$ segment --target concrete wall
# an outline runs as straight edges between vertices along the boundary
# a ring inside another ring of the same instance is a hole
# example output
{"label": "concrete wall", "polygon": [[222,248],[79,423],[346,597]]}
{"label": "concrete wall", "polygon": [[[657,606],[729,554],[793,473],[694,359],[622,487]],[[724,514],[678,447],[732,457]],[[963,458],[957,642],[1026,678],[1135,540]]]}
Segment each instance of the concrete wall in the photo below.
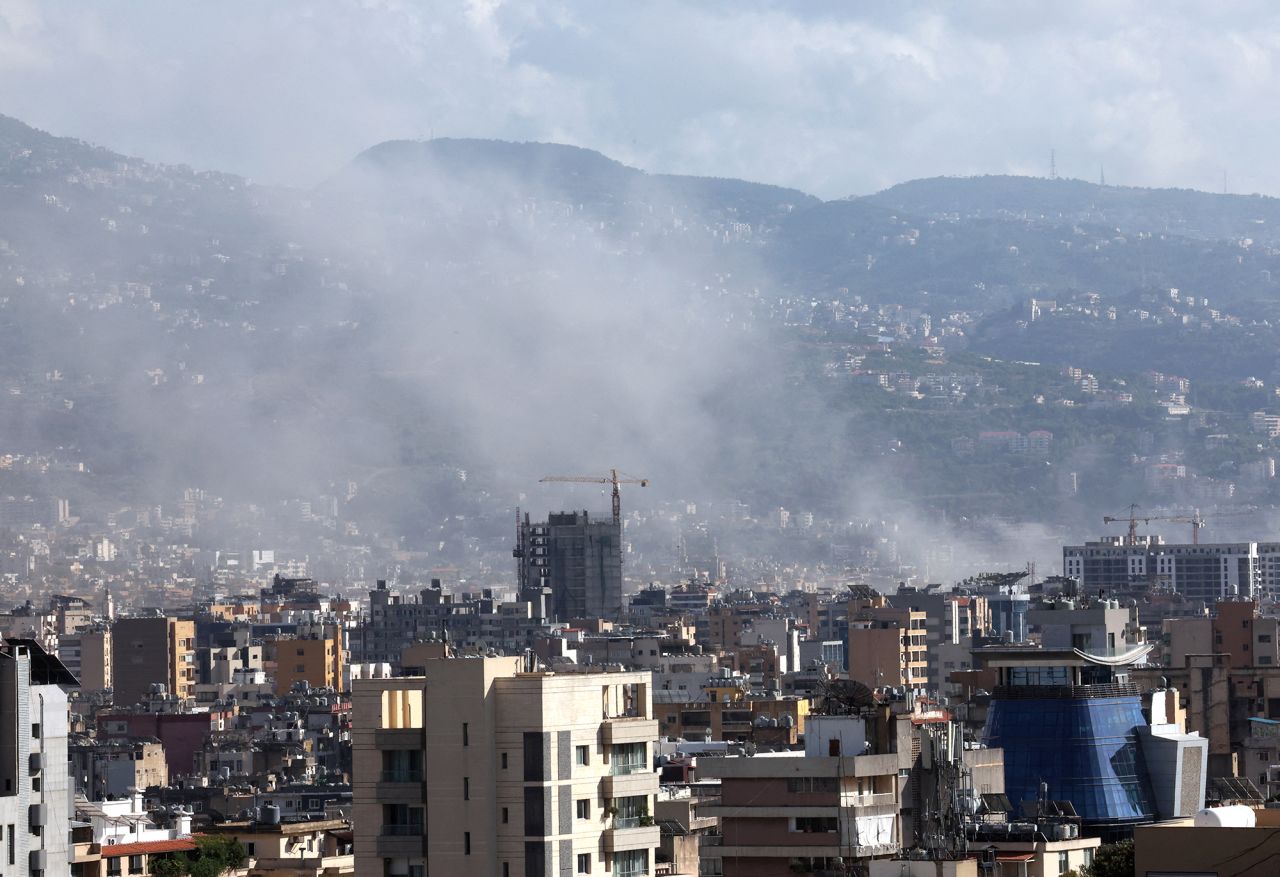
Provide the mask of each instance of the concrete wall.
{"label": "concrete wall", "polygon": [[1195,827],[1188,822],[1138,827],[1135,831],[1135,877],[1162,874],[1216,874],[1222,877],[1260,877],[1276,874],[1276,863],[1280,858],[1280,827],[1228,828]]}

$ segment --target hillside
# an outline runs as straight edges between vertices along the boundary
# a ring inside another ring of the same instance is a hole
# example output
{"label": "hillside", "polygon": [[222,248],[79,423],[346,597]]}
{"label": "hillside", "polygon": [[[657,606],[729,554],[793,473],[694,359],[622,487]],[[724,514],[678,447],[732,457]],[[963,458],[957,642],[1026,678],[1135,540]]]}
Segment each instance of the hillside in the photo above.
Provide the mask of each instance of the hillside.
{"label": "hillside", "polygon": [[1006,176],[928,178],[906,182],[860,200],[930,219],[1009,219],[1026,222],[1095,224],[1112,227],[1124,233],[1146,232],[1209,239],[1251,238],[1265,243],[1280,240],[1280,199],[1255,195],[1223,195],[1183,189],[1153,189],[1099,185],[1075,179],[1052,179]]}
{"label": "hillside", "polygon": [[[964,514],[1003,494],[1011,511],[1037,505],[1018,483],[1054,490],[1046,462],[951,455],[991,423],[1008,430],[1047,428],[1064,437],[1053,463],[1083,460],[1104,473],[1080,500],[1122,505],[1147,486],[1127,468],[1166,429],[1154,390],[1135,392],[1139,375],[1154,368],[1195,382],[1232,431],[1271,391],[1235,392],[1245,378],[1280,381],[1279,261],[1264,234],[1280,220],[1275,199],[1099,187],[1075,181],[997,177],[909,182],[868,198],[824,202],[798,191],[739,180],[650,174],[580,147],[471,140],[395,141],[371,147],[310,192],[257,186],[234,176],[150,163],[0,119],[0,451],[59,447],[86,458],[101,496],[154,493],[193,484],[260,498],[351,480],[363,485],[359,500],[384,514],[391,532],[405,533],[463,493],[501,505],[545,472],[620,465],[664,476],[668,496],[728,495],[760,505],[835,509],[855,494],[899,503],[930,496]],[[1109,410],[1062,375],[1065,366],[1088,373],[1126,411],[1097,447]],[[1239,441],[1202,462],[1219,476],[1263,452]]]}

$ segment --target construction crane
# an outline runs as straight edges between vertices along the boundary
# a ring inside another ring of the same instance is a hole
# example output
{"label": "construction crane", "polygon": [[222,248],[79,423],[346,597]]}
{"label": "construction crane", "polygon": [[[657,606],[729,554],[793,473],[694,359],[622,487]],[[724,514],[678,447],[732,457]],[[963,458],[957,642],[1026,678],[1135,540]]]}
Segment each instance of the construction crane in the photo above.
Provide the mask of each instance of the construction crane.
{"label": "construction crane", "polygon": [[620,525],[621,520],[620,484],[635,484],[645,488],[649,483],[649,479],[625,475],[621,477],[617,469],[610,469],[610,476],[604,477],[582,476],[548,476],[540,479],[540,483],[579,483],[612,484],[612,506],[613,522]]}
{"label": "construction crane", "polygon": [[1128,518],[1124,518],[1115,516],[1104,516],[1103,519],[1104,524],[1108,524],[1128,520],[1128,531],[1125,544],[1129,546],[1137,545],[1137,524],[1140,519],[1146,524],[1149,520],[1148,518],[1139,518],[1136,516],[1137,504],[1130,505],[1130,510]]}
{"label": "construction crane", "polygon": [[[1198,544],[1199,531],[1206,525],[1205,517],[1201,515],[1200,510],[1196,509],[1191,516],[1171,516],[1154,519],[1190,524],[1192,528],[1192,538],[1193,544]],[[1208,516],[1212,518],[1253,514],[1252,511],[1237,511],[1233,512],[1221,512]]]}
{"label": "construction crane", "polygon": [[[1192,528],[1192,545],[1198,545],[1199,532],[1206,525],[1206,518],[1201,513],[1199,509],[1195,509],[1192,515],[1167,515],[1145,516],[1140,517],[1136,515],[1137,506],[1132,504],[1128,518],[1109,516],[1103,516],[1104,524],[1119,522],[1127,520],[1129,527],[1125,545],[1137,545],[1137,524],[1139,520],[1145,525],[1153,521],[1165,521],[1190,524]],[[1208,516],[1212,518],[1253,514],[1252,510],[1218,513]]]}

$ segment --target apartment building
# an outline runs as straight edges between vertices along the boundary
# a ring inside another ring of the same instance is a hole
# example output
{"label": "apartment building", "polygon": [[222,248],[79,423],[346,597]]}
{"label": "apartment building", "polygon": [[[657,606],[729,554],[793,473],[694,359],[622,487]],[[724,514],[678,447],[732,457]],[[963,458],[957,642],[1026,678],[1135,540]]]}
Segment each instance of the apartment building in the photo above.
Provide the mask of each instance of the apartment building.
{"label": "apartment building", "polygon": [[849,677],[872,688],[890,687],[923,688],[928,684],[927,614],[914,609],[894,609],[881,595],[874,598],[856,598],[848,603],[848,649]]}
{"label": "apartment building", "polygon": [[163,684],[167,692],[182,700],[191,697],[196,680],[195,663],[195,621],[162,616],[117,619],[112,628],[112,656],[113,698],[115,705],[125,707],[143,702],[152,691],[152,685]]}
{"label": "apartment building", "polygon": [[276,666],[275,671],[276,693],[281,694],[291,691],[298,682],[306,682],[310,687],[337,690],[344,690],[344,643],[342,627],[327,626],[322,635],[300,638],[280,638],[271,642],[274,652]]}
{"label": "apartment building", "polygon": [[79,681],[82,691],[88,692],[101,691],[112,687],[112,636],[110,626],[100,626],[60,635],[58,639],[58,658]]}
{"label": "apartment building", "polygon": [[1093,593],[1101,590],[1112,593],[1135,589],[1158,588],[1178,593],[1186,597],[1210,602],[1237,597],[1249,598],[1264,589],[1264,565],[1257,542],[1206,544],[1166,544],[1160,536],[1114,537],[1063,548],[1063,568],[1065,575],[1078,580],[1082,592]]}
{"label": "apartment building", "polygon": [[753,758],[699,758],[698,777],[721,779],[721,798],[716,806],[699,808],[698,815],[721,818],[722,844],[717,850],[721,860],[708,868],[727,877],[767,877],[789,873],[845,873],[851,863],[886,858],[927,841],[932,819],[960,789],[1003,789],[1004,759],[999,749],[961,749],[959,728],[940,714],[913,712],[873,716],[809,716],[804,752],[757,753]]}
{"label": "apartment building", "polygon": [[651,873],[661,835],[652,818],[658,783],[651,756],[658,729],[652,714],[649,672],[555,673],[536,671],[527,657],[444,658],[426,659],[421,676],[355,680],[353,692],[354,823],[357,873],[395,875],[468,874],[526,877],[572,874],[637,877]]}
{"label": "apartment building", "polygon": [[75,679],[57,659],[48,653],[33,639],[11,639],[0,642],[0,834],[0,874],[39,874],[48,877],[70,877],[69,849],[71,793],[68,770],[67,736],[69,723],[67,689],[75,686]]}

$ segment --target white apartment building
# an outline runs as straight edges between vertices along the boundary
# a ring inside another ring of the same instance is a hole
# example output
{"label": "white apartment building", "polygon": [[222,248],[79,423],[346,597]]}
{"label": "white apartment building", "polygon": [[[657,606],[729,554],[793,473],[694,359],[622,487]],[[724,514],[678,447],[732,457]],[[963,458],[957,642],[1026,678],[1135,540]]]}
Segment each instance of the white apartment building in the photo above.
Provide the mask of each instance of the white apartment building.
{"label": "white apartment building", "polygon": [[75,686],[75,679],[57,659],[45,652],[35,640],[11,639],[0,641],[0,874],[51,877],[70,877],[69,835],[71,803],[68,770],[68,704],[66,686]]}

